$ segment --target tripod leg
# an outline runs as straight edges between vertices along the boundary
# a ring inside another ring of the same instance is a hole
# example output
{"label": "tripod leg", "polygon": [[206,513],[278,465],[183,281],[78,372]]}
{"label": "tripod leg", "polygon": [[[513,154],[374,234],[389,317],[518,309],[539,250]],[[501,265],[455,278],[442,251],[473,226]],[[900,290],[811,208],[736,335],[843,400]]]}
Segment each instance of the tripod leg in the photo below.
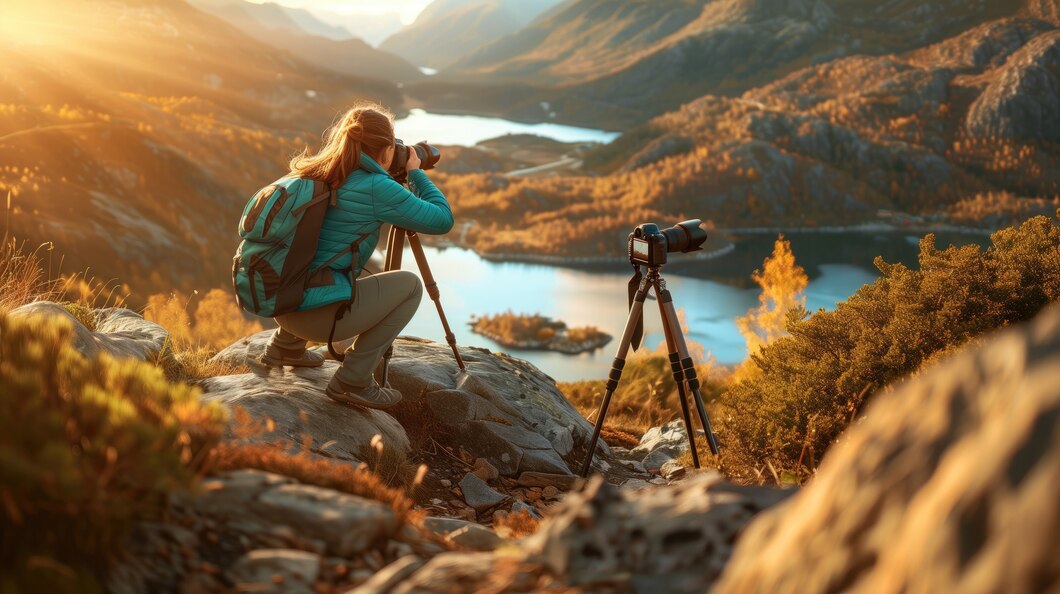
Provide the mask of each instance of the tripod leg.
{"label": "tripod leg", "polygon": [[406,235],[407,231],[396,226],[392,226],[388,235],[387,250],[384,270],[388,272],[401,269],[402,257]]}
{"label": "tripod leg", "polygon": [[686,393],[685,375],[672,331],[669,325],[665,323],[666,314],[663,308],[663,292],[668,296],[668,292],[656,283],[655,288],[657,300],[660,305],[660,312],[664,321],[663,325],[664,333],[669,353],[669,358],[674,379],[677,389],[681,407],[683,419],[690,447],[691,454],[695,468],[701,468],[695,440],[695,430],[692,421]]}
{"label": "tripod leg", "polygon": [[599,437],[603,427],[611,399],[618,386],[635,330],[642,317],[644,304],[650,285],[645,281],[638,290],[634,298],[620,343],[609,374],[604,398],[599,409],[592,436],[589,443],[589,449],[580,472],[581,476],[585,477],[589,472]]}
{"label": "tripod leg", "polygon": [[424,282],[425,287],[431,299],[435,305],[444,330],[446,339],[453,353],[458,366],[461,371],[466,371],[466,367],[458,350],[455,336],[450,327],[440,301],[440,291],[431,271],[424,251],[417,233],[412,231],[405,231]]}
{"label": "tripod leg", "polygon": [[663,324],[672,334],[684,376],[693,399],[711,451],[716,457],[719,453],[718,445],[707,415],[694,365],[688,351],[687,344],[680,326],[670,293],[664,289],[657,295],[663,315]]}
{"label": "tripod leg", "polygon": [[[406,234],[406,230],[395,226],[392,226],[388,235],[387,246],[387,250],[384,269],[387,272],[395,270],[400,270]],[[386,386],[388,380],[389,364],[393,354],[393,345],[391,344],[384,353],[378,383],[383,386]]]}

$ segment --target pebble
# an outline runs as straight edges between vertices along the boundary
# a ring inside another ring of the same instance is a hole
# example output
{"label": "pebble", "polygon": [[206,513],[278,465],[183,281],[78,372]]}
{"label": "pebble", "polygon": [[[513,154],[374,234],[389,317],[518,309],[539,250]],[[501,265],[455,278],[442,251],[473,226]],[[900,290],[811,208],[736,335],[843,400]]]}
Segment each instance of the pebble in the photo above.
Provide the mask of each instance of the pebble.
{"label": "pebble", "polygon": [[560,492],[555,486],[548,485],[542,489],[542,496],[549,499],[554,499],[558,497]]}
{"label": "pebble", "polygon": [[453,483],[450,480],[446,479],[441,479],[440,482],[441,485],[446,488],[451,488]]}

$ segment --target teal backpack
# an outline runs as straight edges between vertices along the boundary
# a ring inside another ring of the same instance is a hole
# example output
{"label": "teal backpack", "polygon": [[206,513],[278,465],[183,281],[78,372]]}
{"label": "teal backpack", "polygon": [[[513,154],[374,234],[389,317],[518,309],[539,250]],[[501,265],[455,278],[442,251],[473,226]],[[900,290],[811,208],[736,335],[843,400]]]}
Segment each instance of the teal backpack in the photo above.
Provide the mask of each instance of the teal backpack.
{"label": "teal backpack", "polygon": [[[349,247],[314,269],[312,263],[317,251],[321,228],[327,209],[337,203],[337,192],[318,181],[291,177],[282,179],[258,191],[245,207],[239,229],[242,240],[233,262],[233,281],[239,305],[246,311],[262,317],[272,317],[297,311],[302,303],[306,290],[323,275],[327,275],[329,266],[351,250],[356,255],[362,236]],[[305,192],[300,184],[313,183],[312,192]]]}

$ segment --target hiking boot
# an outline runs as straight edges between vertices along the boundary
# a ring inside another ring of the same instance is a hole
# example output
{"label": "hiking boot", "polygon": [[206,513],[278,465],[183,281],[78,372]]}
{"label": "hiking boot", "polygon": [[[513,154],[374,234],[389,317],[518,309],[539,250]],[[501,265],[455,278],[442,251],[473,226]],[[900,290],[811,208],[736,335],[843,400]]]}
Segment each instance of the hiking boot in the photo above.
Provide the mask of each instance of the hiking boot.
{"label": "hiking boot", "polygon": [[304,350],[299,355],[293,355],[269,344],[259,361],[264,365],[274,367],[290,366],[295,367],[321,367],[326,359],[323,355],[314,351]]}
{"label": "hiking boot", "polygon": [[360,406],[368,408],[381,410],[393,407],[402,400],[402,393],[392,388],[379,386],[374,380],[366,387],[354,387],[348,386],[333,378],[326,388],[326,395],[338,402]]}

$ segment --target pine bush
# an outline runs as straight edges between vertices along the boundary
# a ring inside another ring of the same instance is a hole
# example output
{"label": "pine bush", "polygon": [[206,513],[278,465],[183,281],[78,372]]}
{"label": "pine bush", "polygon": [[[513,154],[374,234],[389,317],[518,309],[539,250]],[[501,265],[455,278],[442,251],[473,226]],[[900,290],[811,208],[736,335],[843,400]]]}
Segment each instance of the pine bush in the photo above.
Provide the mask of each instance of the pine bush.
{"label": "pine bush", "polygon": [[775,475],[792,474],[800,481],[811,474],[824,451],[859,414],[870,395],[895,381],[916,372],[925,364],[991,330],[1030,318],[1051,302],[1060,300],[1060,227],[1054,219],[1038,215],[1017,227],[1002,229],[991,236],[992,245],[984,250],[974,244],[937,250],[933,234],[920,241],[919,270],[875,260],[883,276],[831,311],[819,311],[811,315],[803,307],[790,310],[787,321],[789,336],[776,340],[751,357],[759,372],[727,389],[715,406],[714,417],[720,420],[727,471],[738,478],[752,478],[748,469],[770,469]]}
{"label": "pine bush", "polygon": [[97,592],[106,565],[120,554],[120,544],[133,522],[158,515],[167,492],[191,488],[223,431],[224,415],[217,406],[201,404],[196,388],[168,383],[160,370],[147,363],[102,356],[88,360],[71,346],[72,330],[67,321],[39,318],[16,318],[0,312],[0,591],[53,592]]}

